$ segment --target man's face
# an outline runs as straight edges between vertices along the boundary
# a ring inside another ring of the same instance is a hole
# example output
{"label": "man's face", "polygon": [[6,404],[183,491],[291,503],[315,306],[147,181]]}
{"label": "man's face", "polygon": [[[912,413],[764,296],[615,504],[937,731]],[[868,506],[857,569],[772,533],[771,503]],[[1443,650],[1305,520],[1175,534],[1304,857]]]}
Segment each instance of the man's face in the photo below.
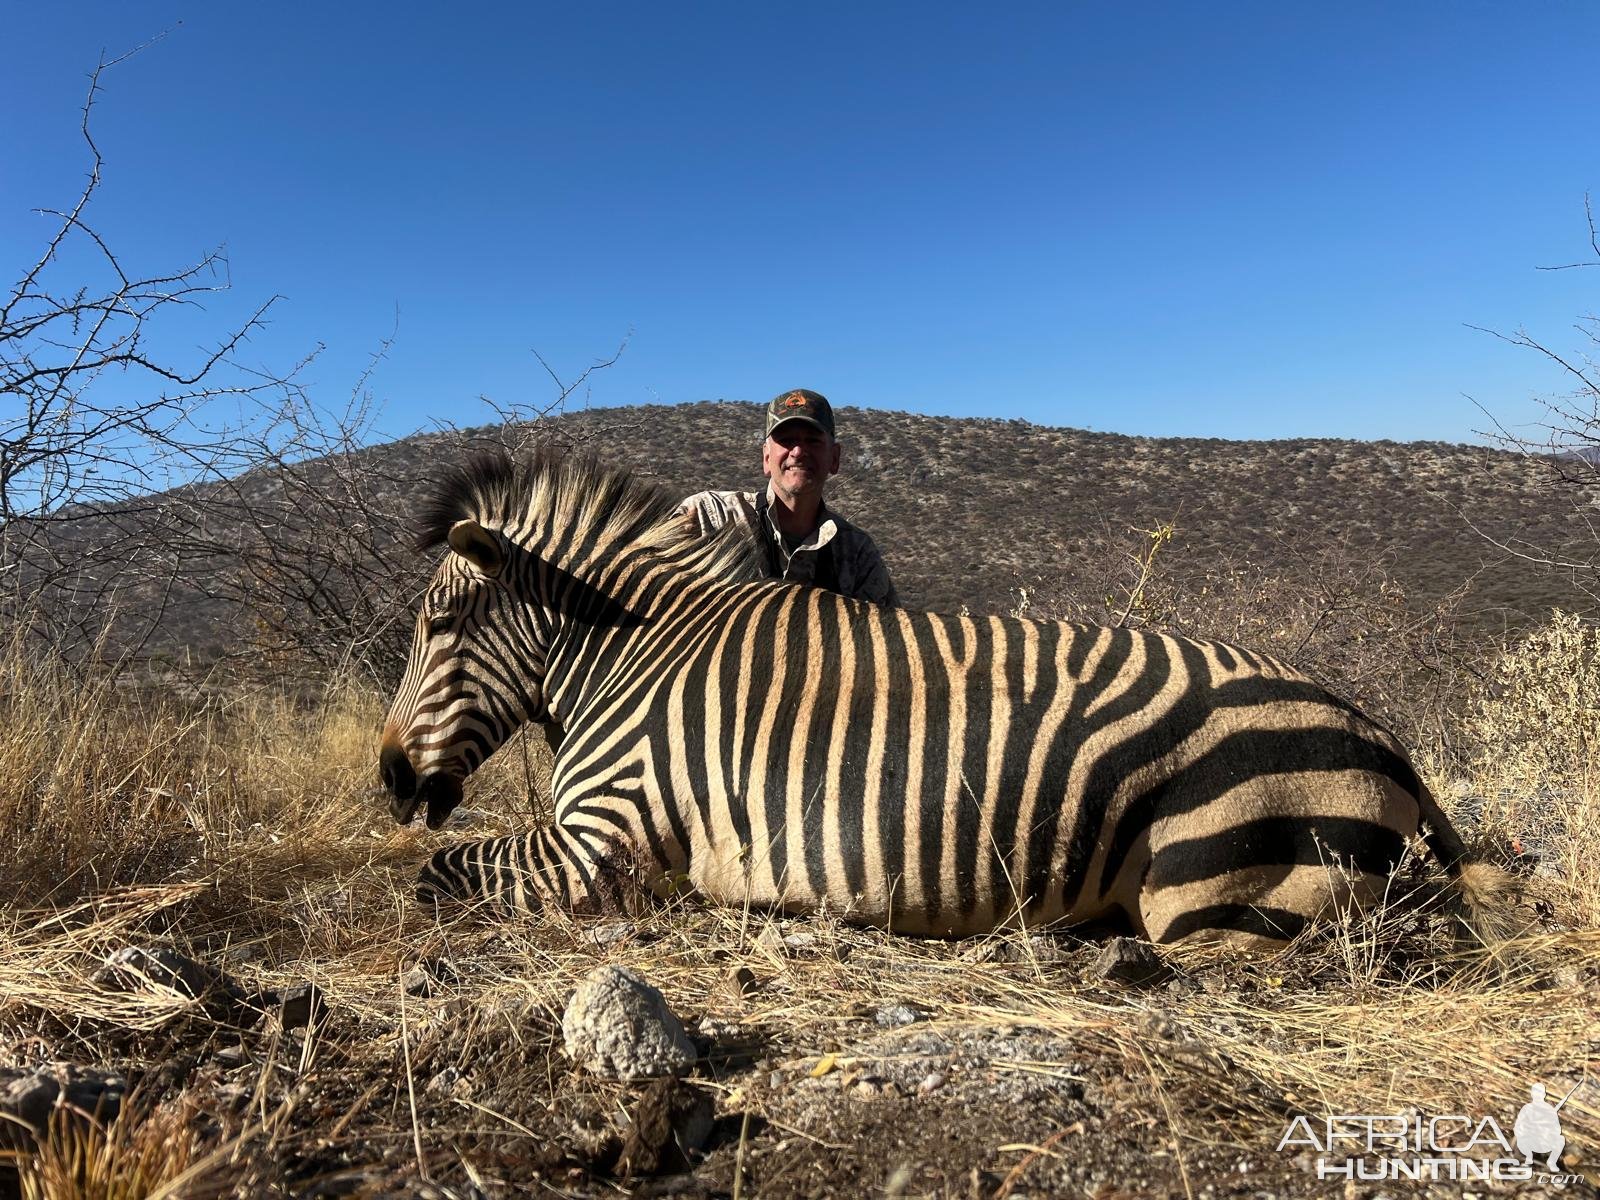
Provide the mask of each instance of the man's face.
{"label": "man's face", "polygon": [[772,482],[774,492],[787,501],[810,496],[820,497],[827,478],[840,470],[840,446],[816,426],[804,421],[792,420],[777,425],[763,442],[763,472]]}

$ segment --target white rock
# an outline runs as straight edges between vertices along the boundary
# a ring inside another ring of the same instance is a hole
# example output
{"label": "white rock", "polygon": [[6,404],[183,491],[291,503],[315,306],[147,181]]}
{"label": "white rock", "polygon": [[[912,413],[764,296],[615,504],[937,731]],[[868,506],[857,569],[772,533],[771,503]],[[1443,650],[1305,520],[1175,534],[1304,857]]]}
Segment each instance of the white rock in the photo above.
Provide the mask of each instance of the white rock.
{"label": "white rock", "polygon": [[887,1028],[898,1027],[912,1024],[923,1018],[923,1014],[917,1009],[904,1003],[893,1003],[880,1007],[876,1012],[874,1018],[877,1025]]}
{"label": "white rock", "polygon": [[563,1014],[562,1028],[566,1053],[590,1071],[612,1078],[628,1080],[681,1074],[695,1063],[699,1055],[659,991],[628,969],[611,965],[593,970],[577,987]]}
{"label": "white rock", "polygon": [[588,940],[598,947],[608,947],[624,941],[634,934],[635,928],[631,921],[612,921],[590,927],[585,932]]}

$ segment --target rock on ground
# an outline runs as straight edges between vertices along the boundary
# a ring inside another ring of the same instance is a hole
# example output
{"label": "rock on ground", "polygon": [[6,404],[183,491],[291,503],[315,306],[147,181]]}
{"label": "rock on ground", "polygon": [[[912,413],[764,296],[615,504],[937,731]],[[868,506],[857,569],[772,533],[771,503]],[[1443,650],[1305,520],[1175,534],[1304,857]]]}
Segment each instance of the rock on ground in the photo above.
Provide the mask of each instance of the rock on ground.
{"label": "rock on ground", "polygon": [[660,992],[631,970],[612,965],[593,970],[576,989],[563,1014],[562,1028],[566,1053],[589,1070],[614,1079],[629,1080],[683,1074],[699,1057],[677,1017],[671,1012]]}
{"label": "rock on ground", "polygon": [[146,946],[127,946],[111,954],[90,977],[96,985],[108,991],[133,992],[164,988],[200,1002],[207,1013],[217,1019],[229,1022],[259,1018],[262,1001],[260,996],[250,994],[228,975],[214,967],[167,948]]}
{"label": "rock on ground", "polygon": [[116,1073],[64,1063],[59,1063],[28,1070],[0,1069],[0,1147],[13,1146],[27,1154],[43,1133],[53,1111],[59,1106],[107,1124],[116,1119],[128,1087],[127,1081]]}
{"label": "rock on ground", "polygon": [[1136,988],[1150,987],[1172,978],[1171,969],[1164,963],[1149,944],[1133,938],[1117,937],[1107,943],[1091,969],[1092,976],[1099,979],[1121,983]]}

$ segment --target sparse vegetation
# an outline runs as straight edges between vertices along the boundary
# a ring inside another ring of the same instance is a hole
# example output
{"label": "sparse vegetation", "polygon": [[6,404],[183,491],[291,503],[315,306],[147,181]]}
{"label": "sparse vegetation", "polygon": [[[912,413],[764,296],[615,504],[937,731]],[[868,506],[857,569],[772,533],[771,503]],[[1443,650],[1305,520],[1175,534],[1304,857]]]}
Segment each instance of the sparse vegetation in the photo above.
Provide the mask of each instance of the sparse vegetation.
{"label": "sparse vegetation", "polygon": [[[583,1075],[561,1053],[559,1013],[577,980],[600,963],[621,963],[646,975],[710,1047],[694,1083],[713,1094],[717,1123],[686,1194],[764,1196],[1154,1194],[1323,1194],[1307,1156],[1275,1148],[1296,1113],[1491,1114],[1507,1128],[1535,1079],[1562,1093],[1592,1070],[1600,1019],[1600,844],[1592,698],[1594,627],[1562,614],[1495,657],[1447,704],[1428,698],[1442,735],[1419,747],[1431,784],[1485,855],[1517,873],[1522,933],[1487,956],[1458,950],[1443,919],[1400,903],[1309,934],[1282,957],[1254,962],[1181,955],[1173,981],[1141,991],[1096,976],[1097,943],[1019,931],[976,943],[918,941],[849,926],[835,916],[793,921],[670,900],[618,925],[548,914],[506,925],[431,917],[410,899],[412,873],[433,846],[473,833],[519,830],[540,817],[547,753],[537,737],[507,747],[475,781],[459,823],[440,835],[393,827],[374,791],[374,742],[383,700],[364,682],[332,684],[316,697],[234,685],[181,696],[89,677],[18,641],[0,663],[0,833],[13,887],[0,913],[0,1067],[62,1059],[116,1065],[140,1097],[113,1125],[61,1122],[42,1151],[14,1156],[24,1197],[365,1194],[432,1196],[648,1192],[623,1150],[629,1113],[642,1117],[643,1089]],[[1183,591],[1159,570],[1169,545],[1145,574],[1142,620],[1247,633],[1263,648],[1312,647],[1335,620],[1322,668],[1357,692],[1406,654],[1416,630],[1387,593],[1359,574],[1287,578],[1240,571]],[[108,992],[92,975],[107,952],[129,944],[168,946],[224,968],[250,991],[314,981],[328,997],[330,1016],[308,1032],[221,1018],[172,989]],[[1600,1139],[1600,1083],[1589,1083],[1562,1110],[1574,1169],[1593,1176]],[[427,995],[407,992],[400,980],[419,963],[438,974]],[[902,1027],[880,1017],[898,1005],[921,1019]],[[1124,559],[1112,553],[1098,575],[1118,579]]]}
{"label": "sparse vegetation", "polygon": [[[1313,653],[1340,653],[1342,632],[1388,608],[1387,622],[1424,627],[1448,609],[1442,633],[1497,639],[1538,624],[1553,606],[1592,617],[1593,600],[1570,574],[1513,556],[1474,532],[1577,550],[1589,534],[1572,520],[1573,493],[1552,487],[1543,460],[1482,447],[1317,440],[1270,442],[1138,438],[1004,421],[944,419],[897,412],[840,409],[847,464],[829,498],[880,541],[904,602],[937,611],[1011,612],[1025,588],[1039,613],[1093,611],[1149,529],[1171,526],[1149,601],[1176,604],[1185,624],[1229,637],[1270,637],[1270,648],[1294,650],[1310,628],[1228,626],[1220,613],[1249,589],[1341,587],[1340,608],[1313,633]],[[194,681],[221,658],[237,673],[269,662],[272,676],[356,669],[392,681],[425,564],[407,549],[404,536],[420,481],[475,443],[507,436],[502,427],[429,434],[352,451],[341,414],[326,414],[292,451],[264,447],[265,468],[233,482],[186,490],[111,522],[81,521],[66,545],[141,546],[158,539],[166,562],[183,564],[169,587],[104,586],[123,598],[120,643],[135,642],[161,667]],[[537,437],[589,448],[684,495],[709,487],[750,487],[758,480],[759,406],[732,402],[560,412],[559,389],[536,424]],[[102,604],[80,625],[98,630],[110,609]],[[52,612],[71,613],[71,593],[52,595]],[[162,614],[153,631],[140,622],[151,610]]]}

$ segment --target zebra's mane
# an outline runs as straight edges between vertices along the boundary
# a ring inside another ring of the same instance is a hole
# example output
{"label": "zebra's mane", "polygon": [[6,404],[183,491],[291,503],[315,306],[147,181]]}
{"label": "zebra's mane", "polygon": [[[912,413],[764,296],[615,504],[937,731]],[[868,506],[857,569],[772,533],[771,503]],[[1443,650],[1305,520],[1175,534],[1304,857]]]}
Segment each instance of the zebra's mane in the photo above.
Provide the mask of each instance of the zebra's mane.
{"label": "zebra's mane", "polygon": [[603,463],[591,454],[568,454],[543,446],[517,460],[502,451],[482,452],[442,474],[419,513],[416,528],[416,549],[431,550],[444,544],[451,526],[465,518],[504,532],[516,542],[536,530],[559,530],[556,541],[569,546],[598,546],[608,558],[615,549],[630,547],[676,561],[679,565],[715,582],[738,583],[765,578],[757,545],[736,526],[703,538],[694,519],[679,514],[680,501],[660,486]]}

